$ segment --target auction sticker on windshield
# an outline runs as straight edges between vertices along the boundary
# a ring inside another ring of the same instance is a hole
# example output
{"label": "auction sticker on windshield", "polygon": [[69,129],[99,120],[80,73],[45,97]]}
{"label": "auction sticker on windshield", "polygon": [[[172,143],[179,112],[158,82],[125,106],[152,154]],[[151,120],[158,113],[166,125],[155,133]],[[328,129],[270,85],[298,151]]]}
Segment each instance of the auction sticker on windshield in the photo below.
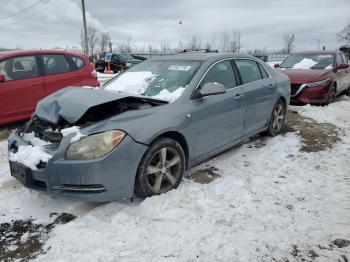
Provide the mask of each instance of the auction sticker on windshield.
{"label": "auction sticker on windshield", "polygon": [[168,69],[168,70],[177,71],[189,71],[191,68],[191,66],[187,66],[175,65],[171,65]]}

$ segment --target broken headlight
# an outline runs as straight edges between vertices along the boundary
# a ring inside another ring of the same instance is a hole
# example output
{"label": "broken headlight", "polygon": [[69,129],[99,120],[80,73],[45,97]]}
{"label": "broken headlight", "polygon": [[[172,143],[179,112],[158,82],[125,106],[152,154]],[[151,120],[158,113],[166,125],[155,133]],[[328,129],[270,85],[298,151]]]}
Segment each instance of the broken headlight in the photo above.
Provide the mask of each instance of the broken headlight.
{"label": "broken headlight", "polygon": [[94,159],[99,158],[104,156],[111,151],[117,146],[118,146],[123,139],[126,135],[126,133],[122,131],[118,130],[108,131],[101,133],[96,134],[85,137],[74,143],[70,144],[66,153],[66,159],[75,160],[83,160]]}

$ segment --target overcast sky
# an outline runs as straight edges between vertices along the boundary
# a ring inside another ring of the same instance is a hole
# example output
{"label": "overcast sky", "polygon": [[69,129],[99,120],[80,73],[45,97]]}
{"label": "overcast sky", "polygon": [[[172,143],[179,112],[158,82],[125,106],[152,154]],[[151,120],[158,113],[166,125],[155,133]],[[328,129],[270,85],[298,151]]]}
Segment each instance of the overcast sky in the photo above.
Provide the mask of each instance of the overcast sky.
{"label": "overcast sky", "polygon": [[[101,31],[108,31],[114,43],[124,41],[131,36],[133,44],[139,46],[151,44],[159,46],[161,42],[176,45],[180,40],[188,41],[194,34],[204,42],[214,37],[218,39],[222,36],[223,31],[230,32],[235,29],[242,33],[242,46],[249,49],[258,48],[277,49],[283,47],[282,34],[289,32],[294,32],[296,36],[296,49],[300,50],[317,48],[319,40],[321,45],[325,44],[328,49],[335,49],[341,44],[337,39],[336,34],[343,29],[350,20],[350,0],[203,0],[178,0],[174,1],[158,0],[85,0],[87,13],[87,23]],[[0,0],[0,47],[12,48],[17,47],[26,49],[80,46],[80,32],[82,27],[81,0],[29,0]],[[182,20],[182,26],[178,24]]]}

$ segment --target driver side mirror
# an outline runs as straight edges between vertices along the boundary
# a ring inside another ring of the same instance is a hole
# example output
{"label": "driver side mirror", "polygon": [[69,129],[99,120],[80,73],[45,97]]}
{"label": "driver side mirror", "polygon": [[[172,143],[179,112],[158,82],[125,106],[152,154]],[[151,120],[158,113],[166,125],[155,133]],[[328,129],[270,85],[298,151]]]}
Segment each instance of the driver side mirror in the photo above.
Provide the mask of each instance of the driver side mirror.
{"label": "driver side mirror", "polygon": [[200,89],[197,97],[200,98],[202,98],[206,96],[222,94],[226,93],[226,89],[224,85],[214,82],[216,83],[207,83]]}
{"label": "driver side mirror", "polygon": [[0,74],[0,83],[5,81],[6,79],[4,74]]}
{"label": "driver side mirror", "polygon": [[344,63],[338,64],[337,70],[338,69],[345,69],[349,68],[349,64]]}
{"label": "driver side mirror", "polygon": [[280,66],[280,64],[276,63],[275,65],[274,63],[274,68],[279,68]]}

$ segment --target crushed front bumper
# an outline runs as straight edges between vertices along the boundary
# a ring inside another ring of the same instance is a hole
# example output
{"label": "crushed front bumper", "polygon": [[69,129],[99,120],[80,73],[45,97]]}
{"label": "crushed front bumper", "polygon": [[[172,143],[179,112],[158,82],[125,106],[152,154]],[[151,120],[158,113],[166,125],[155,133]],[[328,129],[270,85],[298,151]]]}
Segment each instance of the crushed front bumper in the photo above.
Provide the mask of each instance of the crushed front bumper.
{"label": "crushed front bumper", "polygon": [[[148,147],[145,145],[135,142],[130,136],[126,136],[120,144],[111,152],[102,158],[90,160],[69,160],[65,159],[65,154],[70,142],[71,136],[63,138],[56,150],[49,153],[53,156],[44,167],[33,170],[19,163],[10,161],[11,175],[29,188],[37,190],[45,191],[53,197],[61,197],[78,200],[96,202],[104,202],[126,198],[130,198],[133,196],[135,176],[141,159]],[[15,150],[19,145],[27,145],[15,131],[10,135],[8,148],[9,152]]]}

